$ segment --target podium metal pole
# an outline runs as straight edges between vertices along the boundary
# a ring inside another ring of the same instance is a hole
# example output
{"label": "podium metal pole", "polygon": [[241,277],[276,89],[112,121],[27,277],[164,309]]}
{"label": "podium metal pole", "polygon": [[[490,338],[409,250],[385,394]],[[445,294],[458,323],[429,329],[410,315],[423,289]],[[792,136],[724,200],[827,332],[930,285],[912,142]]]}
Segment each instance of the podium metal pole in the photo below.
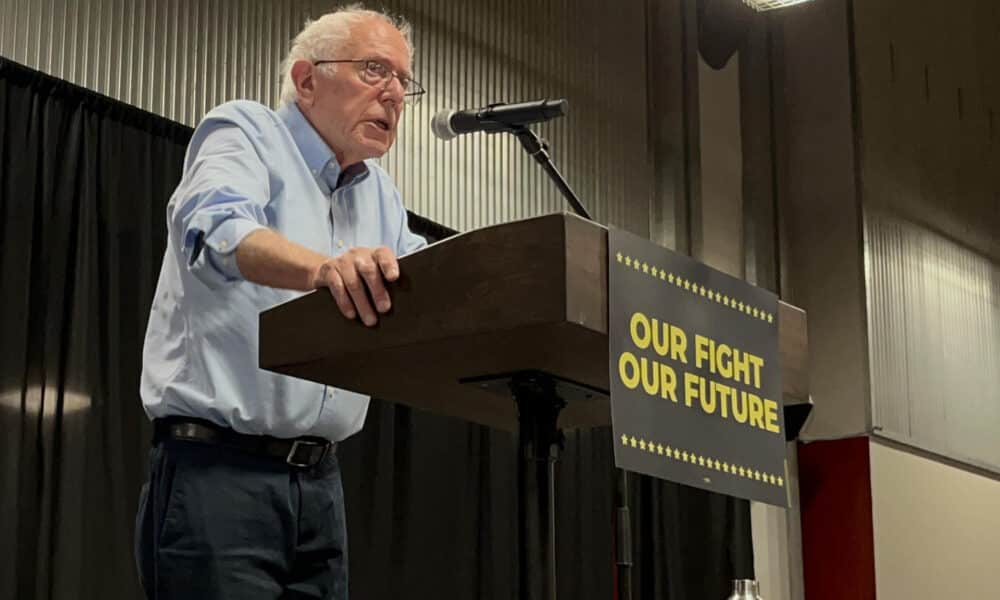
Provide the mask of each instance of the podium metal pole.
{"label": "podium metal pole", "polygon": [[633,565],[632,552],[631,518],[629,513],[628,494],[629,481],[628,471],[618,468],[615,497],[616,513],[615,543],[616,547],[616,582],[617,600],[632,600],[631,570]]}
{"label": "podium metal pole", "polygon": [[555,520],[554,467],[564,440],[562,433],[557,426],[559,411],[567,404],[557,394],[554,381],[546,377],[532,374],[514,375],[510,383],[511,393],[518,407],[519,433],[518,485],[519,599],[524,600],[556,600]]}

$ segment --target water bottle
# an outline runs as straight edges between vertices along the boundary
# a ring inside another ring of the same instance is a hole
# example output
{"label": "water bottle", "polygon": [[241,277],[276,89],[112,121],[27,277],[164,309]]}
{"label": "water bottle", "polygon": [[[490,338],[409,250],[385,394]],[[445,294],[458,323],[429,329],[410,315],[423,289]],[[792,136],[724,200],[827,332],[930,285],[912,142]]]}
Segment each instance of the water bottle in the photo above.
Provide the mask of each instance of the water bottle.
{"label": "water bottle", "polygon": [[763,600],[759,594],[759,585],[756,580],[744,579],[733,580],[733,593],[727,600]]}

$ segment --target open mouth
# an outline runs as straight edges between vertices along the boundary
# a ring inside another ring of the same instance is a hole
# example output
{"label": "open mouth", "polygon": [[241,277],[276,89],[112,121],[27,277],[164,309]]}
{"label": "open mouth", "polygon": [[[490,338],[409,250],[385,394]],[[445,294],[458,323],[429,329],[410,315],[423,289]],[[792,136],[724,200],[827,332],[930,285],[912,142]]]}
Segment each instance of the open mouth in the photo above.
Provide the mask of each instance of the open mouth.
{"label": "open mouth", "polygon": [[389,131],[390,125],[388,121],[379,119],[371,121],[374,125],[384,131]]}

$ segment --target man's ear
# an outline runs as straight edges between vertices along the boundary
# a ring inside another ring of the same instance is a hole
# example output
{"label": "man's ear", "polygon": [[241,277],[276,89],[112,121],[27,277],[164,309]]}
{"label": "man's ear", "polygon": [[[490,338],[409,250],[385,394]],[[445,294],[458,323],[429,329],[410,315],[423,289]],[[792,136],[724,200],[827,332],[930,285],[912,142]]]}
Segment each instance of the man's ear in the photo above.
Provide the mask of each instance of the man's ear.
{"label": "man's ear", "polygon": [[297,91],[298,102],[307,107],[311,106],[314,100],[315,88],[314,67],[309,60],[299,59],[293,64],[291,70],[291,76]]}

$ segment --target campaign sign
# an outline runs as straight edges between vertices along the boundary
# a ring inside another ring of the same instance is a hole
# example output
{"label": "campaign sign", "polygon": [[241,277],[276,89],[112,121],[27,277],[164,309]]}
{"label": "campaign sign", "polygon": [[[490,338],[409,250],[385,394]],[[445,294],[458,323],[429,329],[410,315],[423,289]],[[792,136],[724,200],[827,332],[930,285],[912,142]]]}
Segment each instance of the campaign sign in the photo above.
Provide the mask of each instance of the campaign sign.
{"label": "campaign sign", "polygon": [[776,295],[624,231],[609,229],[609,363],[616,466],[710,491],[786,507],[786,459],[778,342],[778,303]]}

